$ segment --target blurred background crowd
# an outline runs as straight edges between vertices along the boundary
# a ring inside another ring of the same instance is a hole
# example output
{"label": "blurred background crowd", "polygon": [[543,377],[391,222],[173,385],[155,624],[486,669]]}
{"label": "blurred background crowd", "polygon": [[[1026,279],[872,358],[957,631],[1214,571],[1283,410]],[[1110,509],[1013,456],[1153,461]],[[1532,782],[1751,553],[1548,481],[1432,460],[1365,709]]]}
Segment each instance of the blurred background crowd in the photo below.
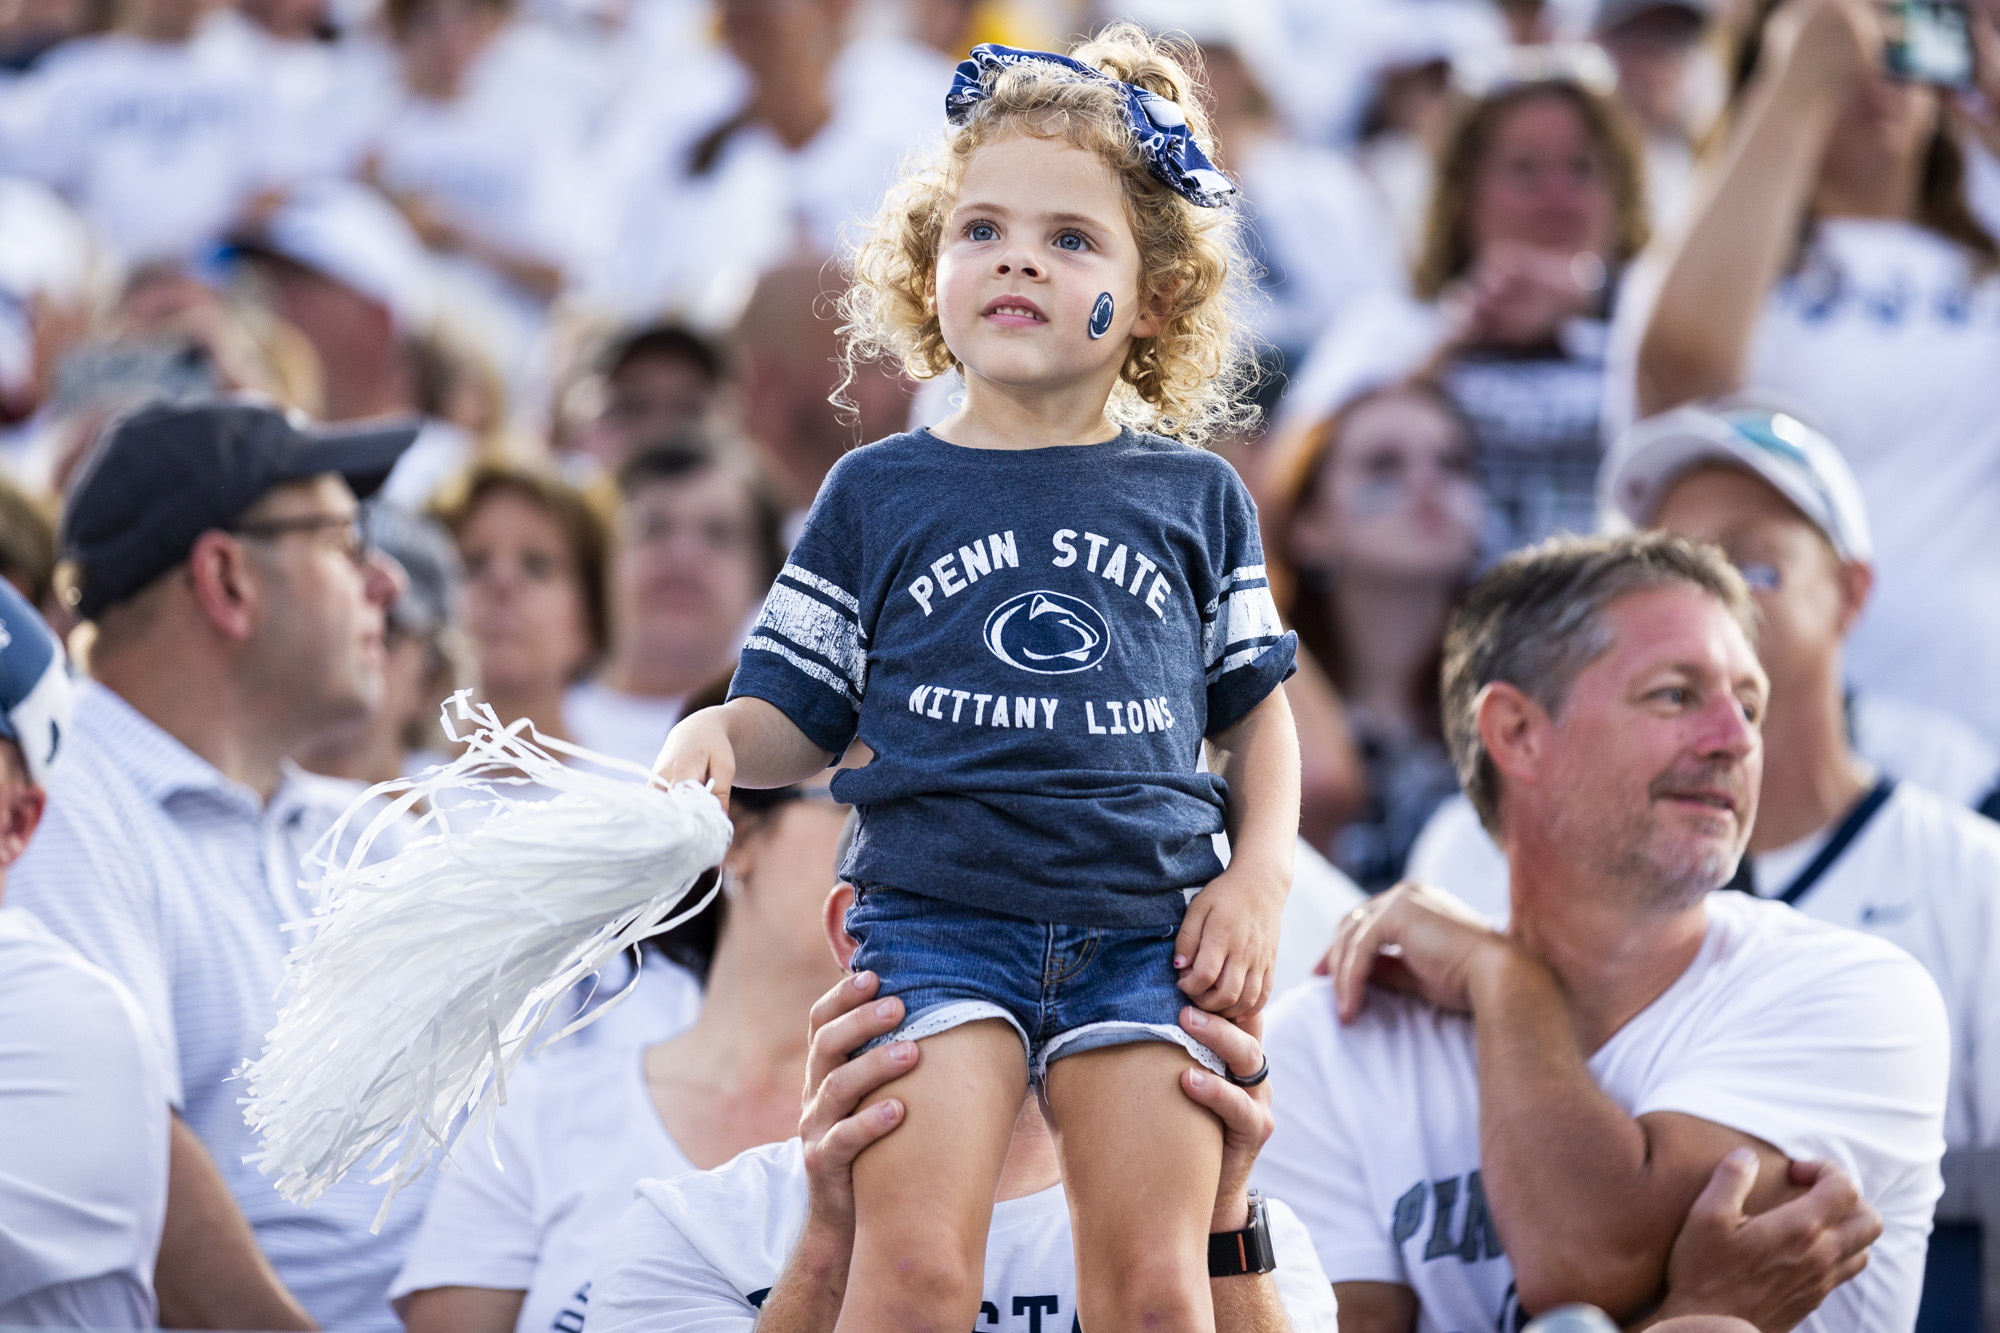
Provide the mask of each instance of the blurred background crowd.
{"label": "blurred background crowd", "polygon": [[1115,16],[1185,33],[1201,47],[1223,162],[1243,183],[1258,279],[1264,425],[1222,445],[1263,504],[1275,586],[1308,651],[1293,697],[1307,743],[1307,836],[1368,890],[1395,881],[1426,818],[1456,788],[1434,705],[1439,632],[1458,589],[1501,553],[1558,531],[1594,529],[1604,443],[1637,416],[1749,385],[1826,431],[1854,465],[1874,513],[1876,588],[1846,657],[1856,689],[1936,714],[1975,804],[2000,772],[2000,401],[1999,121],[1976,79],[1959,91],[1881,80],[1850,51],[1779,22],[1779,58],[1846,98],[1820,155],[1802,117],[1767,117],[1760,142],[1729,153],[1775,6],[1760,0],[1164,0],[1106,6],[1036,0],[3,0],[0,13],[0,529],[8,573],[64,629],[48,521],[96,430],[145,400],[248,390],[328,422],[421,413],[425,430],[377,501],[376,539],[412,576],[393,617],[397,679],[386,714],[306,760],[344,777],[390,777],[436,748],[435,702],[458,684],[556,736],[648,761],[689,696],[724,673],[803,510],[842,449],[942,415],[953,387],[865,369],[845,413],[833,408],[841,229],[868,215],[901,159],[934,140],[952,64],[980,39],[1045,47]]}
{"label": "blurred background crowd", "polygon": [[[1471,579],[1505,553],[1557,533],[1651,520],[1720,541],[1757,593],[1773,694],[1759,853],[1805,844],[1845,810],[1854,752],[1964,808],[2000,818],[2000,57],[1996,0],[1972,0],[1965,67],[1889,79],[1864,0],[438,0],[0,0],[0,569],[88,662],[91,636],[66,599],[54,538],[63,499],[104,423],[145,402],[250,393],[328,423],[415,414],[424,428],[367,511],[368,543],[399,566],[380,706],[290,756],[316,774],[380,782],[440,758],[439,701],[460,688],[555,737],[649,765],[673,723],[723,682],[823,476],[845,449],[946,415],[955,386],[864,366],[835,409],[842,231],[868,216],[905,157],[936,142],[953,65],[980,40],[1048,49],[1115,17],[1187,35],[1206,70],[1221,165],[1241,182],[1257,286],[1260,424],[1217,444],[1258,498],[1273,591],[1302,648],[1290,692],[1305,761],[1304,839],[1368,893],[1418,868],[1467,895],[1498,859],[1476,827],[1443,742],[1437,687],[1445,620]],[[1724,493],[1663,508],[1606,491],[1605,452],[1632,424],[1694,401],[1721,402],[1756,448],[1799,455],[1800,421],[1831,440],[1866,504],[1857,539],[1849,493],[1779,499],[1828,550],[1764,546]],[[758,944],[705,941],[728,1001],[752,951],[804,993],[829,983],[823,948],[792,910],[731,925]],[[814,808],[802,837],[815,896],[838,820]],[[740,1134],[758,1143],[791,1123],[792,1077]],[[2000,1144],[2000,1105],[1952,1143]],[[1983,1028],[1996,1001],[1980,992],[1953,1015]],[[743,1060],[740,1014],[712,1040]],[[1965,973],[1984,987],[2000,969],[1981,952]],[[697,1165],[743,1146],[719,1131]],[[1833,709],[1832,739],[1804,714]]]}

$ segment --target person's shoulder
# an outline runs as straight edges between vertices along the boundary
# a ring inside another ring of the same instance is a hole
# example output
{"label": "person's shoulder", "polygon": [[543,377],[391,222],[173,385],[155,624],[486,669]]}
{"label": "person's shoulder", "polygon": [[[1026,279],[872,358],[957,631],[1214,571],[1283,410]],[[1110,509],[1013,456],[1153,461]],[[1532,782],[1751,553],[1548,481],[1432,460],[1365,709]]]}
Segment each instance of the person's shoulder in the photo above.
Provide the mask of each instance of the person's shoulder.
{"label": "person's shoulder", "polygon": [[1936,993],[1927,971],[1905,950],[1877,936],[1814,918],[1785,903],[1721,889],[1709,895],[1705,903],[1711,920],[1723,933],[1714,961],[1727,973],[1736,973],[1747,987],[1754,976],[1783,992],[1817,978],[1835,991],[1866,995],[1874,986],[1907,984]]}
{"label": "person's shoulder", "polygon": [[13,905],[0,905],[0,964],[0,975],[7,976],[8,984],[4,993],[10,996],[54,978],[63,985],[80,984],[86,987],[93,985],[100,976],[109,981],[109,976],[90,964],[72,947],[54,935],[28,910]]}
{"label": "person's shoulder", "polygon": [[1225,457],[1209,449],[1166,436],[1135,429],[1126,430],[1118,457],[1128,465],[1138,465],[1173,487],[1176,496],[1184,496],[1198,504],[1233,503],[1255,508],[1249,490],[1235,466]]}
{"label": "person's shoulder", "polygon": [[[52,933],[24,907],[0,906],[0,974],[8,983],[0,991],[0,1027],[41,1033],[46,1051],[69,1053],[96,1069],[130,1071],[152,1056],[151,1035],[137,1003],[123,983]],[[32,1019],[24,1028],[6,1017],[10,1011]]]}
{"label": "person's shoulder", "polygon": [[1211,477],[1236,476],[1235,469],[1222,456],[1206,448],[1171,437],[1136,428],[1123,431],[1121,451],[1129,456],[1161,459],[1189,470],[1191,474]]}
{"label": "person's shoulder", "polygon": [[794,1138],[749,1149],[722,1165],[707,1171],[691,1171],[671,1178],[641,1180],[636,1194],[718,1269],[728,1271],[747,1266],[760,1270],[765,1261],[779,1267],[803,1223],[809,1198],[801,1140]]}
{"label": "person's shoulder", "polygon": [[1359,1016],[1344,1024],[1337,1015],[1330,977],[1317,977],[1295,986],[1272,1001],[1265,1018],[1265,1044],[1286,1062],[1305,1060],[1329,1070],[1344,1065],[1400,1064],[1429,1052],[1461,1049],[1470,1057],[1470,1019],[1438,1009],[1406,994],[1371,986]]}
{"label": "person's shoulder", "polygon": [[2000,783],[2000,750],[1972,725],[1951,714],[1903,698],[1874,691],[1856,692],[1848,706],[1856,750],[1886,772],[1967,806],[1975,805]]}
{"label": "person's shoulder", "polygon": [[911,465],[926,457],[935,457],[935,449],[922,432],[908,431],[891,435],[845,451],[831,466],[822,481],[814,501],[814,511],[823,511],[828,505],[841,505],[860,495],[875,494],[907,475]]}
{"label": "person's shoulder", "polygon": [[1933,864],[1922,887],[1933,892],[1961,891],[1985,894],[2000,893],[2000,825],[1947,798],[1912,782],[1899,782],[1880,815],[1889,821],[1888,830],[1904,855],[1938,854],[1943,862]]}
{"label": "person's shoulder", "polygon": [[934,452],[936,444],[941,443],[924,430],[898,432],[848,450],[838,458],[827,474],[829,483],[837,477],[845,479],[868,474],[905,464],[920,456]]}
{"label": "person's shoulder", "polygon": [[523,1061],[507,1078],[508,1105],[519,1102],[534,1103],[549,1100],[566,1102],[577,1099],[580,1090],[590,1089],[592,1102],[605,1095],[620,1075],[627,1075],[642,1058],[642,1048],[625,1044],[583,1043],[565,1039]]}
{"label": "person's shoulder", "polygon": [[637,1191],[672,1222],[699,1225],[704,1218],[740,1226],[748,1219],[779,1215],[792,1200],[803,1206],[806,1184],[802,1142],[797,1137],[748,1149],[720,1166],[704,1171],[693,1171],[670,1178],[642,1180]]}
{"label": "person's shoulder", "polygon": [[39,846],[61,843],[73,835],[110,835],[110,846],[128,842],[157,815],[157,808],[133,780],[130,749],[134,729],[153,725],[102,686],[86,681],[79,686],[68,732],[63,739],[61,758],[47,784],[48,801],[43,821],[23,856],[31,859]]}
{"label": "person's shoulder", "polygon": [[61,43],[41,57],[36,64],[34,76],[49,81],[87,77],[96,72],[128,64],[135,54],[136,44],[124,34],[109,32],[72,38]]}

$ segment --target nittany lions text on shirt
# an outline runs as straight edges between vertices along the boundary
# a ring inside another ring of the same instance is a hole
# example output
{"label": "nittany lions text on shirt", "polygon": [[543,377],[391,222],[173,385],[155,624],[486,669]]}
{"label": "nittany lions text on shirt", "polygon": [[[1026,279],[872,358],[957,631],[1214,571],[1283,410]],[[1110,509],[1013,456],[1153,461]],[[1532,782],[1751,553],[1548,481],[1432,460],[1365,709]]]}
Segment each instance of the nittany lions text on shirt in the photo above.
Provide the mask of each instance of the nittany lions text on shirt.
{"label": "nittany lions text on shirt", "polygon": [[1254,506],[1235,472],[1218,456],[1130,429],[1102,444],[1016,451],[961,448],[918,430],[851,452],[832,469],[744,650],[730,693],[773,703],[822,749],[840,755],[858,734],[876,758],[835,778],[834,795],[861,808],[862,823],[842,876],[1038,920],[1115,928],[1173,924],[1183,909],[1182,891],[1220,873],[1210,836],[1223,828],[1224,781],[1196,769],[1202,739],[1236,724],[1292,671],[1296,636],[1282,632],[1265,576]]}

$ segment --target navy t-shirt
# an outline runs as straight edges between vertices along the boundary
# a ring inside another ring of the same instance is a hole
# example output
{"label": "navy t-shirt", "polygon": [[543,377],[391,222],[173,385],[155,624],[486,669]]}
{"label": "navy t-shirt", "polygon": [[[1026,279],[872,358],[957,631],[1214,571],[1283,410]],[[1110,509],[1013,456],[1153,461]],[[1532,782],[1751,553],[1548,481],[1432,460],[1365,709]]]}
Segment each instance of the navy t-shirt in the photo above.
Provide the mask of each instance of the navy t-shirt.
{"label": "navy t-shirt", "polygon": [[1221,872],[1210,837],[1223,828],[1224,781],[1196,770],[1202,740],[1237,723],[1293,670],[1296,637],[1282,631],[1265,576],[1254,505],[1233,469],[1215,454],[1129,429],[1107,443],[1015,451],[960,448],[923,431],[890,437],[844,456],[830,472],[743,651],[730,693],[772,702],[821,748],[839,755],[857,735],[877,756],[866,766],[837,774],[832,792],[862,812],[843,878],[867,886],[887,886],[1042,922],[1119,927],[1170,925],[1181,917],[1184,892]]}

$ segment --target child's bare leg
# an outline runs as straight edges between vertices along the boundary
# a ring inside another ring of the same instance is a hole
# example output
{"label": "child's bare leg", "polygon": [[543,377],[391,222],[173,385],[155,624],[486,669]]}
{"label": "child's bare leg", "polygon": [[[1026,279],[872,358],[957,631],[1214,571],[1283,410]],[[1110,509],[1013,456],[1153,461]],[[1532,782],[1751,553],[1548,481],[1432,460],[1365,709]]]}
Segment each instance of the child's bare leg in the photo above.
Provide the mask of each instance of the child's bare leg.
{"label": "child's bare leg", "polygon": [[1077,1260],[1078,1316],[1088,1333],[1214,1333],[1214,1314],[1207,1273],[1207,1241],[1221,1165],[1222,1131],[1214,1116],[1184,1096],[1177,1080],[1193,1060],[1181,1047],[1161,1042],[1139,1042],[1083,1052],[1052,1062],[1046,1077],[1046,1090],[1072,1217]]}
{"label": "child's bare leg", "polygon": [[1026,1056],[1016,1030],[998,1019],[976,1021],[923,1040],[921,1058],[915,1070],[875,1092],[867,1105],[893,1097],[905,1102],[905,1119],[889,1136],[862,1152],[855,1162],[856,1236],[848,1284],[835,1333],[963,1333],[976,1323],[981,1299],[985,1249],[999,1177],[1027,1087]]}

